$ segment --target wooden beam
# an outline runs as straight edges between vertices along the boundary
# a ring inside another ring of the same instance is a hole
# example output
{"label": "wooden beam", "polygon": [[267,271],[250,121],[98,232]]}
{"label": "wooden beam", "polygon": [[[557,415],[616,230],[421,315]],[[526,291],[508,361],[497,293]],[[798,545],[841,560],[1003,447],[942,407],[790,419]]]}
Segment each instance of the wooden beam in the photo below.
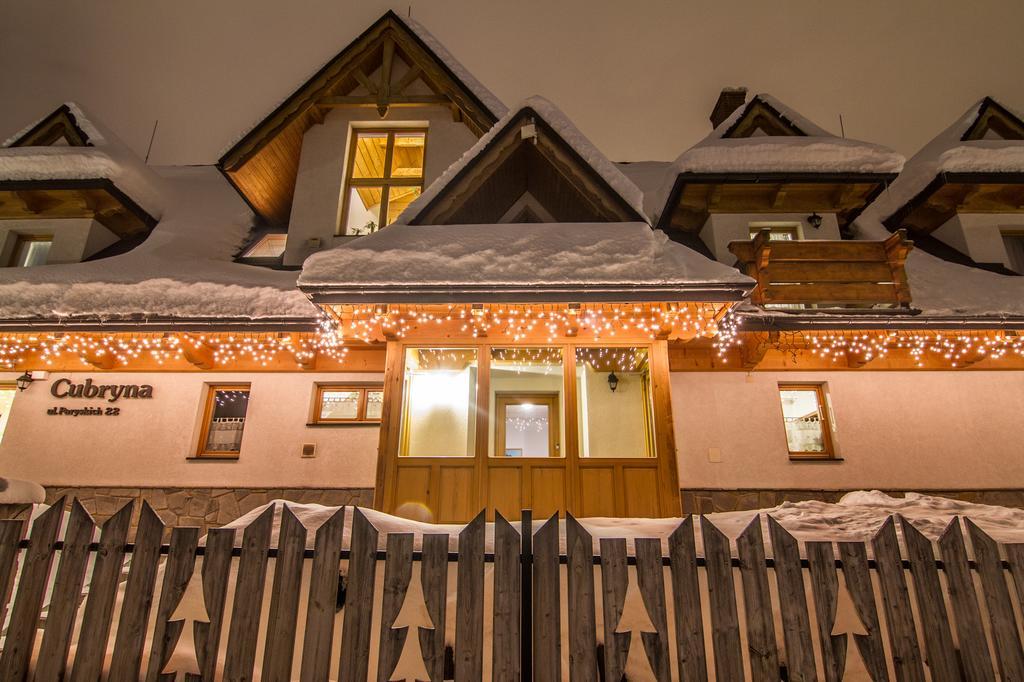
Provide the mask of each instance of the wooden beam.
{"label": "wooden beam", "polygon": [[[329,108],[358,107],[375,107],[379,104],[376,96],[351,96],[337,96],[325,97],[317,101],[318,106]],[[395,95],[390,97],[388,102],[389,106],[414,106],[445,105],[449,104],[448,98],[440,95]]]}
{"label": "wooden beam", "polygon": [[213,351],[210,347],[202,343],[197,346],[194,346],[187,342],[181,344],[183,355],[188,362],[200,369],[207,370],[213,369],[214,365]]}
{"label": "wooden beam", "polygon": [[[358,67],[353,70],[353,75],[358,82],[372,95],[376,95],[378,90],[376,85],[372,82],[361,68]],[[317,101],[322,102],[323,98]]]}
{"label": "wooden beam", "polygon": [[409,85],[410,85],[422,75],[422,69],[417,65],[413,65],[395,85],[392,91],[395,95],[402,94]]}
{"label": "wooden beam", "polygon": [[781,184],[775,189],[771,204],[773,209],[780,209],[785,201],[787,193],[786,186]]}
{"label": "wooden beam", "polygon": [[104,370],[110,370],[116,365],[116,358],[114,353],[108,350],[98,349],[86,353],[83,357],[84,360],[97,369]]}
{"label": "wooden beam", "polygon": [[391,80],[395,46],[394,40],[389,36],[385,36],[383,46],[383,58],[381,70],[380,82],[377,93],[377,110],[380,117],[383,118],[387,115],[390,103],[391,91]]}

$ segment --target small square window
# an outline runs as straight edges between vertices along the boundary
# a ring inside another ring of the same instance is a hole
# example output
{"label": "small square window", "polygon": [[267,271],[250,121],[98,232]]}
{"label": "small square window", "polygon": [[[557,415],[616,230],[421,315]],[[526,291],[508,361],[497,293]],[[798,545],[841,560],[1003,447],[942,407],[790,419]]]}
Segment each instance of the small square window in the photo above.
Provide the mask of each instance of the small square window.
{"label": "small square window", "polygon": [[769,241],[793,241],[800,240],[800,230],[798,224],[770,224],[758,223],[749,225],[749,230],[750,238],[753,239],[760,232],[764,230],[770,230]]}
{"label": "small square window", "polygon": [[314,423],[322,424],[339,423],[375,423],[381,420],[383,401],[383,389],[379,386],[341,385],[318,385],[314,413]]}
{"label": "small square window", "polygon": [[278,258],[284,253],[286,246],[287,238],[287,234],[267,234],[257,241],[243,253],[242,258]]}
{"label": "small square window", "polygon": [[249,401],[250,385],[217,385],[209,387],[204,414],[203,429],[197,456],[237,456],[240,451]]}
{"label": "small square window", "polygon": [[9,264],[12,267],[31,267],[47,264],[50,251],[54,237],[47,235],[19,235]]}
{"label": "small square window", "polygon": [[832,430],[825,398],[824,386],[820,384],[779,384],[779,391],[789,454],[794,458],[830,458],[835,456],[832,439]]}

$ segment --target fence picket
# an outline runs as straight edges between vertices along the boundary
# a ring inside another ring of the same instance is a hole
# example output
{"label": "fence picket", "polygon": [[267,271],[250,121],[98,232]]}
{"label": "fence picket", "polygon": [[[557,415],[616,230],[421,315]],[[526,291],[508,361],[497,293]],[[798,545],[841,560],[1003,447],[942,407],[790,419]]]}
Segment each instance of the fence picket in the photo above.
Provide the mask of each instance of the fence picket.
{"label": "fence picket", "polygon": [[346,508],[342,507],[317,529],[315,540],[303,640],[302,659],[300,678],[302,682],[317,682],[328,679],[340,577],[340,557],[342,546]]}
{"label": "fence picket", "polygon": [[130,568],[118,624],[108,680],[115,682],[138,681],[143,647],[154,596],[156,575],[160,558],[160,548],[165,527],[156,512],[144,501],[141,511],[134,549],[130,562]]}
{"label": "fence picket", "polygon": [[1023,611],[1024,609],[1024,543],[1012,543],[1003,545],[1006,553],[1018,600],[1018,604]]}
{"label": "fence picket", "polygon": [[19,553],[19,545],[27,526],[26,522],[19,520],[0,520],[0,623],[5,622],[7,613],[13,590],[13,578],[16,572],[17,561]]}
{"label": "fence picket", "polygon": [[125,544],[129,530],[134,505],[129,501],[103,524],[82,620],[81,632],[89,635],[79,639],[70,678],[74,682],[95,682],[101,675],[109,636],[119,580],[124,562]]}
{"label": "fence picket", "polygon": [[252,680],[261,620],[261,610],[263,599],[270,541],[276,505],[271,505],[244,529],[242,539],[241,554],[238,565],[224,667],[224,681]]}
{"label": "fence picket", "polygon": [[[146,679],[149,682],[160,679],[160,674],[174,649],[183,627],[193,627],[193,623],[182,621],[168,621],[183,596],[194,569],[200,529],[191,527],[176,527],[172,529],[168,558],[164,566],[164,579],[156,614],[156,619]],[[175,675],[169,675],[172,682]]]}
{"label": "fence picket", "polygon": [[609,682],[621,682],[631,642],[632,634],[615,632],[623,614],[625,597],[628,587],[628,575],[626,542],[624,538],[602,538],[599,545],[600,553],[604,639],[604,661],[605,679]]}
{"label": "fence picket", "polygon": [[296,638],[298,609],[307,531],[305,527],[285,503],[282,510],[277,555],[275,562],[273,587],[269,613],[263,663],[262,680],[291,680]]}
{"label": "fence picket", "polygon": [[903,517],[898,516],[906,545],[926,650],[926,660],[932,680],[938,682],[962,680],[957,661],[947,612],[945,606],[932,543]]}
{"label": "fence picket", "polygon": [[351,543],[348,567],[348,577],[339,666],[339,682],[367,682],[370,635],[373,611],[376,561],[378,545],[378,531],[369,521],[359,508],[354,508],[351,533]]}
{"label": "fence picket", "polygon": [[[519,532],[496,510],[494,529],[494,561],[492,665],[492,682],[517,682],[520,677],[520,657],[521,635],[520,621],[521,601],[521,563],[520,559],[521,545]],[[442,682],[442,676],[432,677],[432,682]],[[573,589],[571,576],[568,588],[571,594]],[[446,547],[448,536],[442,536]]]}
{"label": "fence picket", "polygon": [[569,643],[569,682],[595,682],[598,677],[593,552],[593,538],[572,515],[568,514],[566,518],[567,583]]}
{"label": "fence picket", "polygon": [[748,649],[750,659],[752,678],[755,682],[773,680],[777,682],[780,672],[771,598],[766,566],[761,516],[757,514],[736,540],[742,582]]}
{"label": "fence picket", "polygon": [[889,678],[879,618],[875,605],[875,598],[865,544],[861,542],[838,542],[838,546],[843,569],[844,579],[859,618],[867,631],[867,635],[854,635],[854,640],[858,651],[873,682],[888,682]]}
{"label": "fence picket", "polygon": [[60,680],[64,678],[71,641],[72,631],[82,597],[82,590],[89,557],[89,545],[96,527],[91,516],[77,499],[73,499],[68,526],[52,592],[35,675],[36,680]]}
{"label": "fence picket", "polygon": [[679,677],[687,682],[707,682],[707,669],[702,612],[698,576],[693,517],[689,515],[671,534],[669,540],[674,618],[676,630],[676,651]]}
{"label": "fence picket", "polygon": [[[559,515],[555,513],[533,536],[533,640],[532,644],[533,658],[533,681],[538,682],[558,682],[561,678],[560,593],[559,566]],[[464,679],[476,681],[478,677]]]}
{"label": "fence picket", "polygon": [[881,587],[895,672],[898,681],[923,682],[924,674],[909,595],[893,518],[889,516],[871,540]]}
{"label": "fence picket", "polygon": [[767,516],[773,551],[775,572],[779,596],[788,678],[797,682],[816,680],[816,670],[804,581],[797,540],[791,535],[772,517]]}
{"label": "fence picket", "polygon": [[234,529],[225,528],[208,530],[202,568],[204,597],[209,623],[195,623],[195,634],[197,657],[204,680],[214,680],[216,675],[221,637],[223,628],[226,597],[230,574],[235,533]]}
{"label": "fence picket", "polygon": [[[421,580],[424,597],[433,626],[432,630],[419,632],[421,650],[424,655],[424,661],[432,682],[443,682],[445,669],[446,623],[446,611],[448,580],[448,560],[449,534],[425,534],[423,538],[421,574]],[[495,596],[495,618],[497,618],[498,600],[496,587]],[[496,526],[496,554],[499,545]],[[516,655],[518,645],[509,653]],[[495,638],[499,630],[495,625]],[[495,576],[498,570],[496,557]],[[518,554],[515,563],[518,568]]]}
{"label": "fence picket", "polygon": [[701,515],[701,529],[706,565],[714,658],[715,676],[716,680],[744,680],[744,670],[729,541],[727,537],[705,517]]}
{"label": "fence picket", "polygon": [[1010,597],[1000,559],[997,543],[969,519],[965,519],[972,545],[988,612],[1001,678],[1005,680],[1024,680],[1024,656]]}
{"label": "fence picket", "polygon": [[837,612],[839,588],[832,542],[807,542],[805,544],[820,645],[826,682],[838,682],[843,679],[848,646],[848,633],[833,635]]}
{"label": "fence picket", "polygon": [[486,513],[482,511],[459,533],[457,583],[455,649],[455,681],[460,682],[472,680],[479,681],[482,677],[483,651],[483,608]]}
{"label": "fence picket", "polygon": [[385,561],[378,652],[377,682],[389,682],[391,673],[395,669],[404,646],[413,646],[412,638],[418,638],[418,632],[410,627],[393,628],[395,621],[402,607],[409,587],[412,571],[413,533],[389,533],[386,542],[387,556]]}
{"label": "fence picket", "polygon": [[27,679],[35,639],[54,553],[54,544],[60,528],[66,498],[62,498],[34,521],[29,539],[29,546],[25,555],[0,662],[0,678],[11,681]]}
{"label": "fence picket", "polygon": [[644,647],[656,679],[660,682],[671,682],[671,667],[669,657],[669,642],[661,541],[657,538],[636,538],[635,543],[636,567],[638,586],[643,601],[656,631],[652,633],[641,633]]}
{"label": "fence picket", "polygon": [[948,586],[949,597],[955,617],[960,655],[966,679],[970,682],[994,682],[994,674],[988,645],[981,616],[980,608],[968,560],[959,520],[954,517],[939,538],[939,544]]}

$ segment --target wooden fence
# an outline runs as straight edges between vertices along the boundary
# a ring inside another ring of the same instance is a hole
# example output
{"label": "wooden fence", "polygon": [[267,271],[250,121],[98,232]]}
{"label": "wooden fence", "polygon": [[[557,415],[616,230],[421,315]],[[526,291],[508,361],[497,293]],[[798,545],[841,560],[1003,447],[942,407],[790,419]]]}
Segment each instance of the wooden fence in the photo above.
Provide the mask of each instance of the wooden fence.
{"label": "wooden fence", "polygon": [[[0,521],[0,583],[7,622],[0,659],[0,680],[75,680],[368,680],[570,680],[841,680],[855,658],[866,680],[1024,680],[1024,662],[1018,620],[1024,595],[1024,544],[999,545],[969,520],[962,521],[974,553],[970,559],[960,521],[952,522],[935,545],[903,518],[889,518],[870,542],[812,542],[800,543],[771,518],[767,518],[768,544],[758,517],[732,542],[705,517],[686,517],[668,538],[601,538],[596,553],[591,535],[576,519],[549,519],[534,532],[522,532],[501,517],[490,527],[482,514],[458,533],[456,552],[445,534],[380,533],[359,510],[341,508],[317,528],[309,546],[306,529],[288,508],[267,510],[244,529],[237,544],[234,529],[213,529],[201,544],[197,528],[171,528],[168,544],[162,544],[165,526],[144,504],[134,543],[127,542],[132,505],[123,508],[99,528],[76,500],[65,515],[63,500],[36,519],[26,540],[22,521]],[[836,622],[845,602],[855,615],[855,626]],[[529,512],[523,512],[522,530],[532,529]],[[280,541],[270,547],[275,527]]]}

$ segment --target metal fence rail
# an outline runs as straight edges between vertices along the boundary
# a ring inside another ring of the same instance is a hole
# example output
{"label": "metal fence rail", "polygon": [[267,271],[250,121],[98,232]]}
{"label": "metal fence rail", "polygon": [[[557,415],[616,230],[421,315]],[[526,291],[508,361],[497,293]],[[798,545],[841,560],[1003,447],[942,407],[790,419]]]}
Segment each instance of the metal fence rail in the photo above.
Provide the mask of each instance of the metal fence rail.
{"label": "metal fence rail", "polygon": [[852,670],[870,680],[1024,680],[1024,657],[1018,620],[1024,603],[1024,544],[998,544],[968,519],[954,520],[934,544],[905,519],[892,516],[869,542],[799,542],[772,518],[756,518],[733,543],[705,517],[685,517],[669,538],[600,538],[596,553],[592,536],[575,518],[551,518],[534,530],[527,511],[518,529],[500,516],[489,526],[482,514],[460,531],[454,551],[447,534],[380,533],[359,509],[339,508],[306,543],[309,532],[288,508],[267,510],[242,531],[215,529],[201,542],[196,528],[168,528],[143,504],[134,543],[127,543],[133,506],[127,505],[99,528],[76,500],[66,514],[63,499],[35,520],[26,539],[24,521],[0,521],[0,576],[4,624],[0,674],[2,680],[325,680],[386,682],[399,679],[592,682],[596,680],[841,680]]}

